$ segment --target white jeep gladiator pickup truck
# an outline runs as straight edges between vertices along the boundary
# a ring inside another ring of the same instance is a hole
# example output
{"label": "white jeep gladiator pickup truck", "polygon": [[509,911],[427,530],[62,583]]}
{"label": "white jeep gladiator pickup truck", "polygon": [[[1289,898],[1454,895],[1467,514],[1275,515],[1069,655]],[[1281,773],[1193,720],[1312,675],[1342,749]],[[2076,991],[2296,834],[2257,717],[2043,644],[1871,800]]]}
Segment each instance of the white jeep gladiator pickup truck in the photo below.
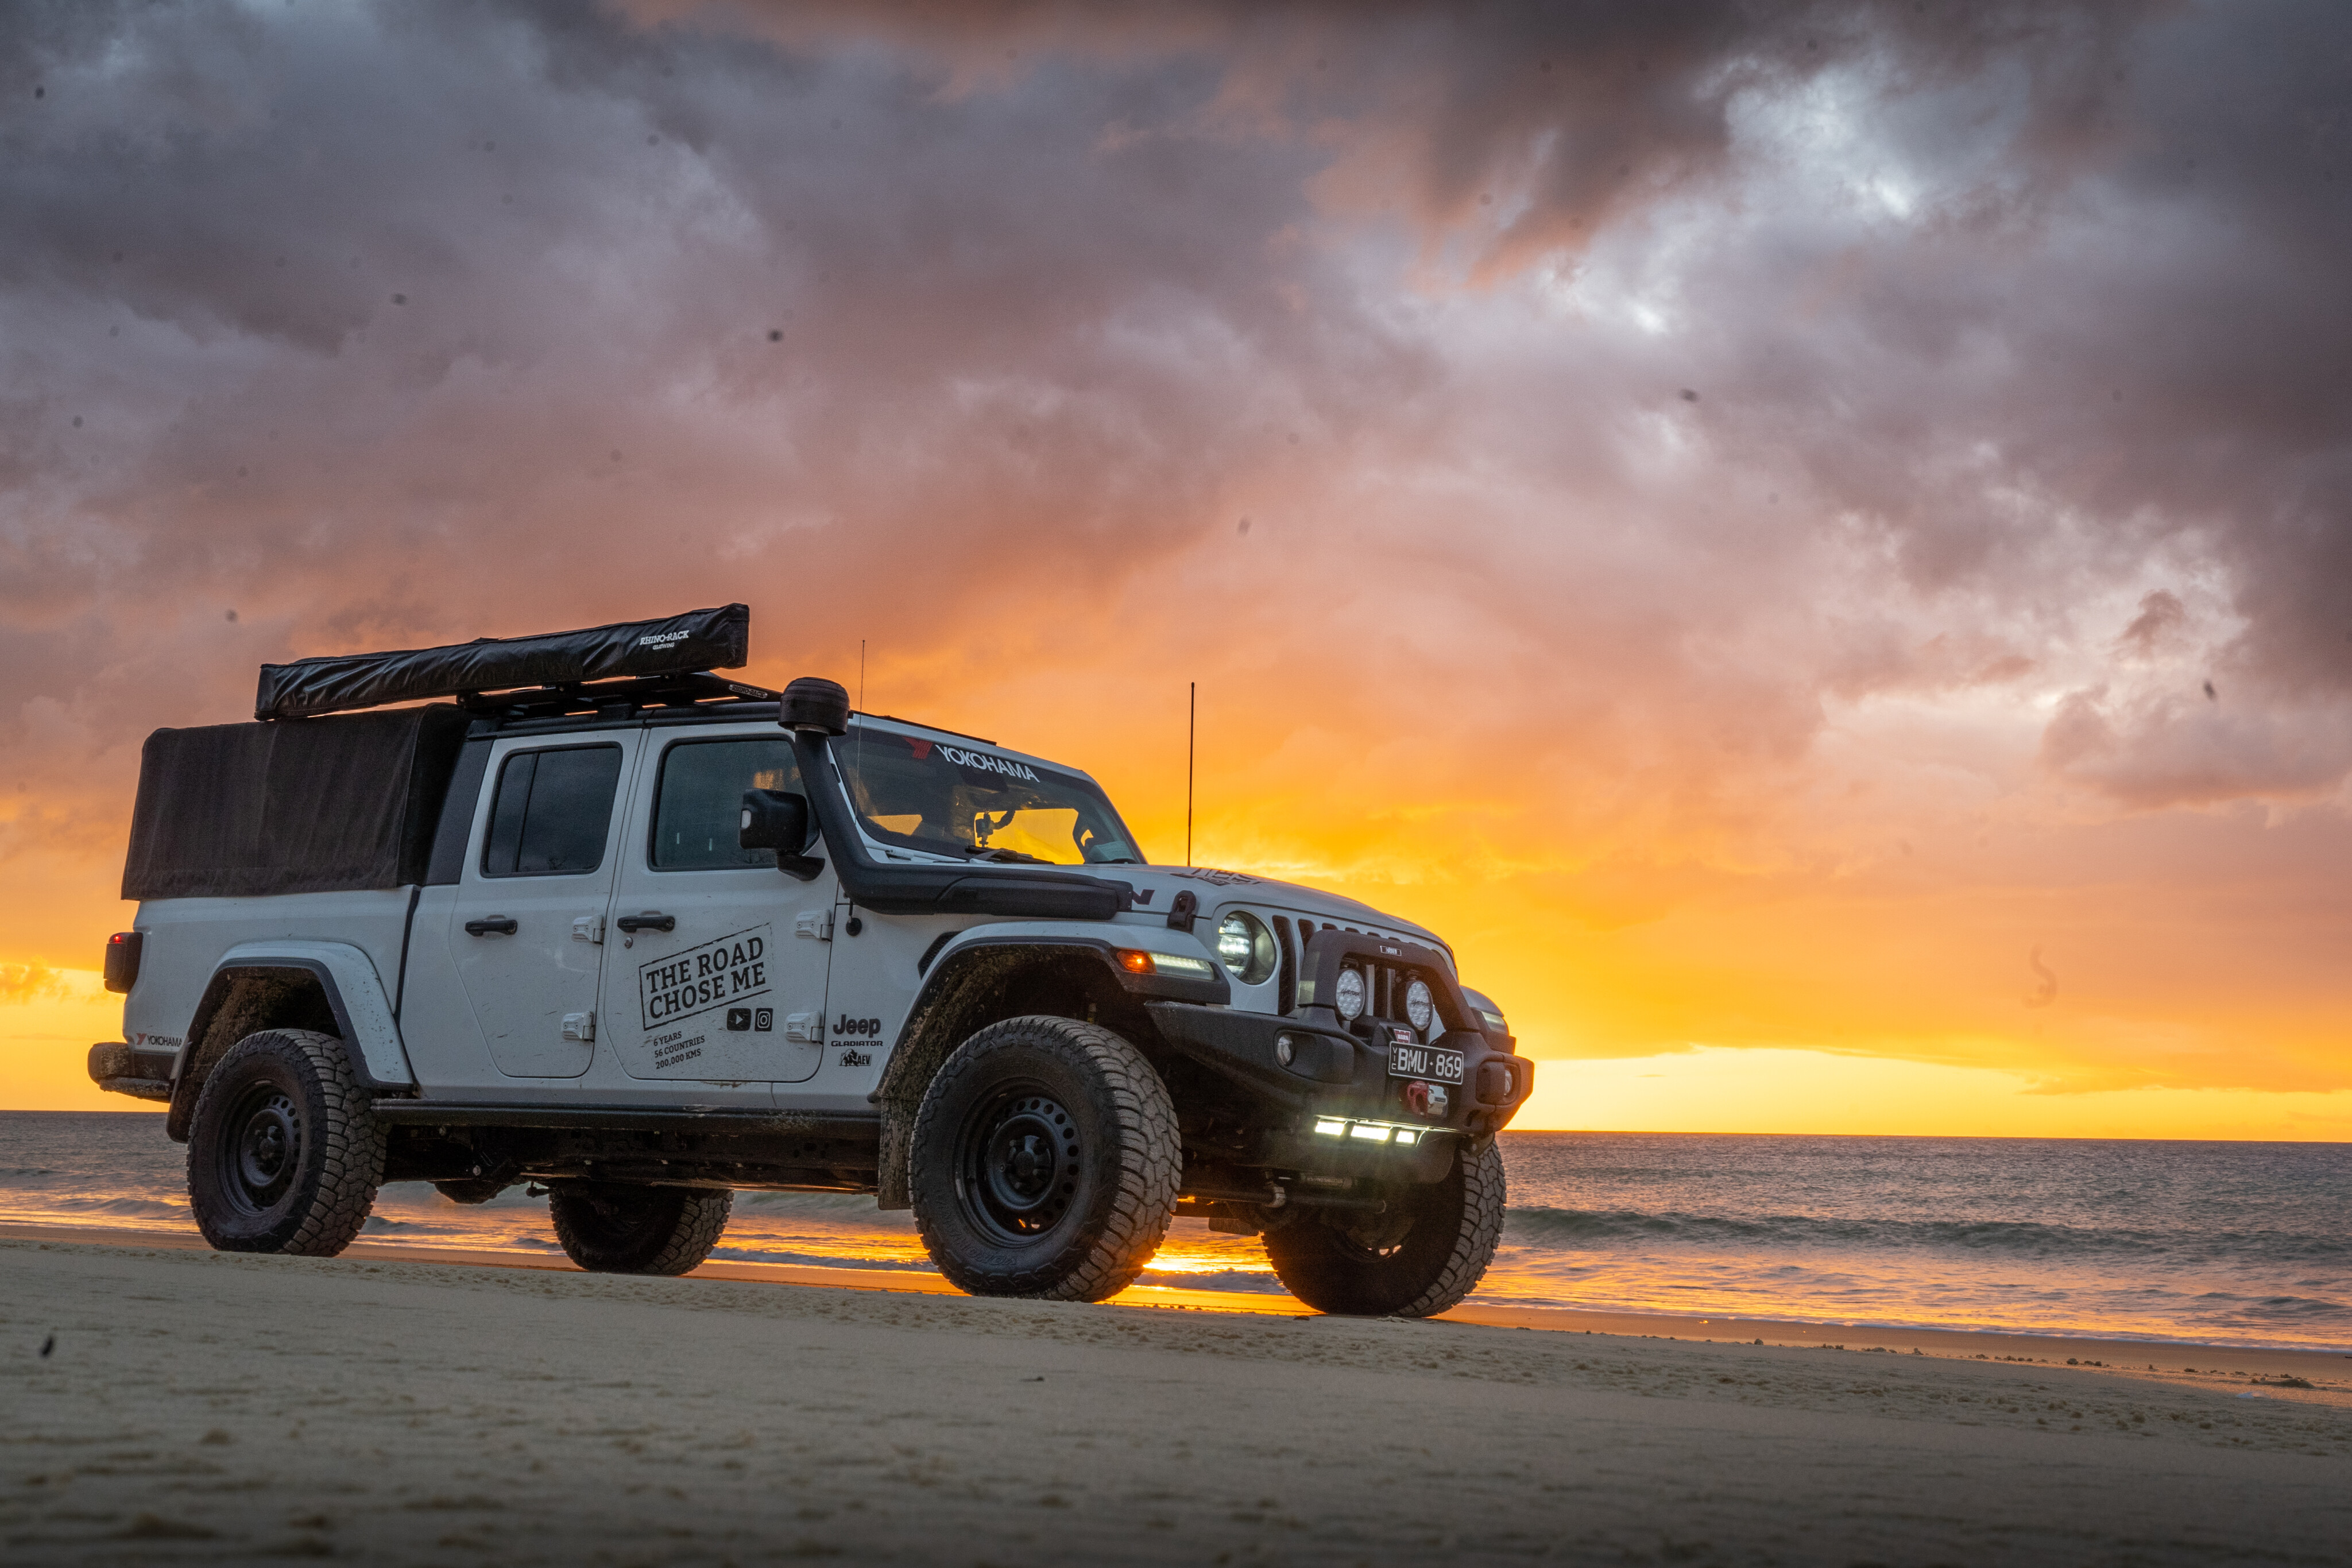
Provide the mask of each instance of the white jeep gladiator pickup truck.
{"label": "white jeep gladiator pickup truck", "polygon": [[194,1215],[215,1248],[331,1256],[360,1230],[381,1183],[425,1180],[460,1203],[543,1183],[562,1245],[586,1270],[682,1274],[718,1243],[735,1188],[865,1191],[913,1214],[937,1266],[966,1291],[1100,1301],[1133,1281],[1179,1212],[1263,1238],[1282,1283],[1327,1312],[1428,1315],[1458,1302],[1488,1266],[1502,1224],[1505,1173],[1495,1143],[1534,1081],[1495,1005],[1458,983],[1451,951],[1431,933],[1341,897],[1233,873],[1148,863],[1112,803],[1086,773],[966,735],[851,710],[842,686],[804,677],[774,693],[711,674],[746,661],[749,612],[735,606],[578,632],[264,666],[256,723],[157,731],[146,744],[123,889],[140,914],[107,949],[108,986],[125,994],[125,1040],[93,1047],[89,1071],[107,1089],[169,1103],[168,1135],[185,1143]]}

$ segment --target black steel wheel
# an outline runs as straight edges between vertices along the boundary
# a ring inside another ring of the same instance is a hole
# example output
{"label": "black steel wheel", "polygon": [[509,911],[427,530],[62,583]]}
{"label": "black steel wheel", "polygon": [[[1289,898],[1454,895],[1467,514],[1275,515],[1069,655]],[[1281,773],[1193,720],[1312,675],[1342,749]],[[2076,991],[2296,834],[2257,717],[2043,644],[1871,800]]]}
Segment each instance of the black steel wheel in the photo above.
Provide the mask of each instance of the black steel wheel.
{"label": "black steel wheel", "polygon": [[719,1242],[731,1211],[732,1191],[566,1180],[551,1186],[550,1212],[560,1244],[578,1266],[587,1271],[677,1276],[686,1274],[702,1263]]}
{"label": "black steel wheel", "polygon": [[1015,1079],[995,1086],[971,1107],[957,1132],[953,1159],[975,1226],[998,1245],[1019,1247],[1047,1234],[1065,1218],[1076,1196],[1083,1155],[1081,1136],[1076,1121],[1042,1083]]}
{"label": "black steel wheel", "polygon": [[970,1293],[1100,1301],[1130,1285],[1160,1245],[1172,1214],[1182,1165],[1173,1105],[1159,1075],[1131,1043],[1108,1030],[1070,1019],[1042,1016],[1011,1019],[982,1030],[959,1048],[927,1090],[918,1113],[909,1155],[910,1189],[918,1228],[931,1256],[950,1281]]}
{"label": "black steel wheel", "polygon": [[228,1051],[206,1078],[191,1121],[187,1159],[192,1210],[205,1239],[218,1249],[331,1257],[343,1249],[365,1222],[383,1175],[385,1140],[339,1040],[311,1031],[278,1030],[251,1034]]}
{"label": "black steel wheel", "polygon": [[1499,1149],[1492,1139],[1461,1152],[1444,1181],[1391,1190],[1387,1208],[1377,1216],[1345,1210],[1306,1211],[1265,1235],[1266,1249],[1277,1278],[1300,1301],[1334,1315],[1426,1317],[1455,1306],[1474,1289],[1490,1264],[1501,1234],[1506,1203],[1506,1177]]}

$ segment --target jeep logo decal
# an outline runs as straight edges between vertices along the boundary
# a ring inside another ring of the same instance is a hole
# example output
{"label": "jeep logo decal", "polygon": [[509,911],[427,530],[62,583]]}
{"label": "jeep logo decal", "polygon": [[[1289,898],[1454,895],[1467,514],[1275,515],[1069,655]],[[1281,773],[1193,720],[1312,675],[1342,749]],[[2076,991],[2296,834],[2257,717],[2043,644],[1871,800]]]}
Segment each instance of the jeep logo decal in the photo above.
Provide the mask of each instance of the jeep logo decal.
{"label": "jeep logo decal", "polygon": [[837,1018],[831,1028],[833,1035],[839,1038],[868,1038],[877,1036],[881,1030],[881,1020],[877,1018],[853,1018],[844,1014]]}

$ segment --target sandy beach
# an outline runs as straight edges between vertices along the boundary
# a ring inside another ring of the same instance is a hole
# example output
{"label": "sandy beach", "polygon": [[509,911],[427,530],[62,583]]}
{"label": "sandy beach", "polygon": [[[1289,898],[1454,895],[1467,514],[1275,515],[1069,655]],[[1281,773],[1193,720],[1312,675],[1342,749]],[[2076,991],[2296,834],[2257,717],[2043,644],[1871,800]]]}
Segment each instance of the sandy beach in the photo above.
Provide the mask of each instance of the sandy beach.
{"label": "sandy beach", "polygon": [[684,1281],[624,1279],[362,1248],[333,1261],[218,1255],[177,1243],[16,1229],[0,1240],[6,1418],[0,1464],[0,1541],[11,1563],[202,1562],[294,1554],[374,1562],[760,1563],[792,1558],[995,1563],[1049,1562],[2340,1563],[2352,1531],[2352,1357],[1987,1336],[1822,1330],[1804,1342],[1707,1339],[1735,1325],[1633,1318],[1607,1325],[1412,1322],[1314,1318],[1286,1304],[1170,1291],[1153,1306],[1044,1304],[755,1278],[721,1264]]}

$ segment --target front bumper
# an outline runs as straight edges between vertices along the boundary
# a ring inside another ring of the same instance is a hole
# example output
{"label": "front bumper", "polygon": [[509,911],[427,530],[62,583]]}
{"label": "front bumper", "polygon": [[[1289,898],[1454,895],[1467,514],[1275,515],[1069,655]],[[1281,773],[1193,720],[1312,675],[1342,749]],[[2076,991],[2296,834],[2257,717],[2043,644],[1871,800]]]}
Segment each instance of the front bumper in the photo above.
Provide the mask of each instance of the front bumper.
{"label": "front bumper", "polygon": [[[1348,1032],[1287,1018],[1172,1002],[1144,1003],[1162,1039],[1173,1051],[1223,1076],[1265,1111],[1250,1164],[1341,1175],[1379,1176],[1405,1166],[1436,1165],[1436,1179],[1451,1163],[1448,1134],[1469,1137],[1487,1135],[1506,1126],[1533,1089],[1534,1063],[1477,1032],[1454,1029],[1431,1043],[1438,1049],[1461,1052],[1465,1063],[1461,1085],[1448,1085],[1444,1112],[1414,1109],[1405,1099],[1410,1080],[1390,1077],[1387,1048]],[[1286,1065],[1276,1047],[1287,1037],[1291,1060]]]}

